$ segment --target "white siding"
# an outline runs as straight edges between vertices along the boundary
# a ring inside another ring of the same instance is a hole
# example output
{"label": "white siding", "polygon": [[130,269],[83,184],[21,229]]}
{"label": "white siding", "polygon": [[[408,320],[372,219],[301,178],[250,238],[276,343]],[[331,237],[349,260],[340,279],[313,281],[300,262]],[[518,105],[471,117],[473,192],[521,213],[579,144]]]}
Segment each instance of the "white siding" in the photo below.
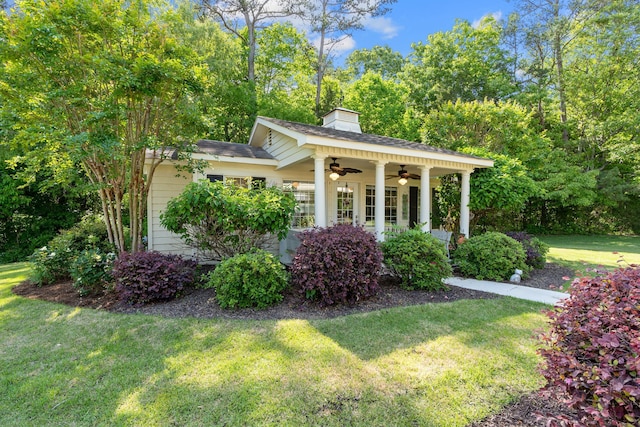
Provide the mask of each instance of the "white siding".
{"label": "white siding", "polygon": [[185,256],[192,256],[193,250],[185,246],[179,236],[166,230],[160,223],[160,215],[166,208],[167,203],[170,199],[179,195],[183,190],[193,179],[191,173],[181,172],[181,176],[176,176],[179,172],[170,164],[161,164],[155,171],[148,199],[148,249],[160,252],[178,254]]}

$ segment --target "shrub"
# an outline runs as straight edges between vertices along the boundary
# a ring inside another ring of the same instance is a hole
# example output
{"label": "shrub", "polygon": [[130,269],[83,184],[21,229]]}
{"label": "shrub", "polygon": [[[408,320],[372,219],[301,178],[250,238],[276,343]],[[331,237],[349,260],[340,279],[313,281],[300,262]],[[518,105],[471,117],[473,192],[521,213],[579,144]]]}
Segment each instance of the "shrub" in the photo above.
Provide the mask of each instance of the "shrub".
{"label": "shrub", "polygon": [[111,252],[115,249],[108,241],[106,226],[100,217],[91,215],[86,217],[79,223],[67,230],[62,231],[48,243],[48,245],[37,250],[31,255],[30,260],[33,265],[33,274],[31,280],[40,285],[71,278],[71,267],[74,261],[82,251],[92,249],[107,253]]}
{"label": "shrub", "polygon": [[505,232],[506,235],[521,243],[526,255],[525,263],[533,268],[540,269],[544,268],[546,261],[546,256],[549,250],[549,246],[545,243],[533,236],[525,232]]}
{"label": "shrub", "polygon": [[378,280],[381,268],[382,254],[374,235],[364,230],[364,228],[350,225],[337,225],[330,227],[313,229],[302,232],[300,237],[301,243],[297,250],[291,267],[292,281],[309,299],[318,299],[321,305],[332,305],[338,303],[353,304],[360,300],[376,294],[378,290]]}
{"label": "shrub", "polygon": [[187,245],[196,249],[204,259],[221,259],[247,252],[254,247],[263,247],[274,235],[281,239],[286,237],[295,210],[296,202],[293,195],[275,187],[249,189],[230,184],[203,180],[197,183],[190,183],[178,197],[170,200],[165,211],[161,215],[161,222],[164,227],[180,236]]}
{"label": "shrub", "polygon": [[566,397],[567,404],[577,410],[578,420],[573,420],[574,425],[623,426],[640,426],[640,407],[637,402],[640,397],[640,296],[640,269],[636,266],[618,270],[599,277],[575,279],[570,290],[570,297],[548,314],[551,321],[550,331],[540,336],[546,347],[539,351],[545,363],[541,371],[547,382],[544,388],[548,393],[560,393]]}
{"label": "shrub", "polygon": [[113,275],[116,282],[116,291],[123,300],[135,305],[139,305],[155,301],[172,299],[188,285],[194,283],[196,271],[196,263],[191,260],[186,260],[178,255],[171,255],[154,252],[138,252],[133,254],[125,253],[121,254],[114,264]]}
{"label": "shrub", "polygon": [[206,286],[215,288],[217,300],[222,308],[251,307],[263,308],[283,300],[283,292],[288,285],[288,274],[284,267],[274,255],[262,249],[255,249],[248,253],[236,255],[221,262],[209,275],[209,279]]}
{"label": "shrub", "polygon": [[441,280],[452,275],[452,269],[448,261],[442,242],[429,234],[416,229],[412,229],[401,233],[390,233],[388,239],[381,244],[385,265],[391,269],[395,275],[399,276],[403,287],[410,289],[414,288],[432,290],[447,289]]}
{"label": "shrub", "polygon": [[90,249],[81,252],[72,263],[70,269],[71,277],[73,280],[73,285],[80,295],[87,295],[105,288],[114,281],[111,274],[116,255],[112,252],[106,254],[97,249]]}
{"label": "shrub", "polygon": [[461,273],[465,276],[498,281],[503,280],[508,280],[515,270],[519,269],[523,271],[523,277],[526,277],[531,268],[525,262],[526,255],[520,243],[502,233],[496,232],[488,232],[484,234],[472,237],[458,246],[452,257],[454,262],[459,268]]}

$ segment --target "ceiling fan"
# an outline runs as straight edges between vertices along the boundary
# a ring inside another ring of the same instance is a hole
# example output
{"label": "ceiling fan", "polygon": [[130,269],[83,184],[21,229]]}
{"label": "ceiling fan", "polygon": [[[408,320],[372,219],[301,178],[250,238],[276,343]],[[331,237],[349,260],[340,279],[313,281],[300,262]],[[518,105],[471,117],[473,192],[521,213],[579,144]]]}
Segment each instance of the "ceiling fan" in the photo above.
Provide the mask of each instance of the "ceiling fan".
{"label": "ceiling fan", "polygon": [[340,164],[337,163],[337,158],[332,158],[333,162],[329,166],[329,171],[331,171],[330,178],[335,181],[339,176],[344,176],[348,173],[362,173],[362,171],[358,169],[346,167],[340,167]]}
{"label": "ceiling fan", "polygon": [[400,165],[400,169],[397,174],[398,175],[387,175],[387,179],[398,177],[406,179],[420,179],[420,175],[415,174],[411,173],[404,169],[406,165]]}

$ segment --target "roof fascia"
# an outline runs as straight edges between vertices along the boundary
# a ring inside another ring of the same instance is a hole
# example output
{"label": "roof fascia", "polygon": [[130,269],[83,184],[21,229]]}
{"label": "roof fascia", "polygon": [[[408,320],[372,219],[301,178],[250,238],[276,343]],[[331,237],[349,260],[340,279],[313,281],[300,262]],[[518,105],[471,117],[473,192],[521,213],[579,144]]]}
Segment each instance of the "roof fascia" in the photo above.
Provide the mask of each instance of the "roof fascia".
{"label": "roof fascia", "polygon": [[310,136],[308,143],[320,147],[325,147],[347,149],[351,149],[361,151],[366,151],[380,154],[399,155],[422,158],[432,160],[440,160],[472,165],[475,167],[493,167],[494,163],[492,159],[477,158],[464,155],[457,155],[419,150],[414,150],[406,148],[341,140]]}
{"label": "roof fascia", "polygon": [[260,127],[273,130],[283,134],[297,141],[298,146],[301,146],[307,143],[307,135],[303,133],[295,131],[277,124],[271,122],[263,118],[258,117],[253,127],[249,140],[249,145],[261,147],[263,145],[264,137],[260,138]]}

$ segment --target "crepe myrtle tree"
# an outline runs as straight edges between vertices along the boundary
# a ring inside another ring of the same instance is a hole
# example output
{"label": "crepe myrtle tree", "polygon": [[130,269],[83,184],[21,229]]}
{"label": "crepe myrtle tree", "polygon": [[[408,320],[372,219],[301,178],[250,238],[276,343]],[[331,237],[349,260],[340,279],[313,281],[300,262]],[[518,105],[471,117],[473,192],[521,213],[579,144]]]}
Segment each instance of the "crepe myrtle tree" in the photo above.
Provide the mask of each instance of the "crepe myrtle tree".
{"label": "crepe myrtle tree", "polygon": [[197,250],[201,257],[208,259],[221,259],[248,252],[253,248],[263,247],[275,234],[280,240],[285,238],[289,229],[296,206],[296,201],[292,194],[276,187],[247,188],[220,181],[212,182],[202,180],[196,183],[190,183],[180,195],[170,200],[165,211],[161,215],[161,224],[170,231],[179,235],[187,245]]}
{"label": "crepe myrtle tree", "polygon": [[[25,145],[27,156],[67,157],[69,164],[78,163],[98,193],[110,240],[121,254],[127,249],[135,252],[142,249],[142,226],[146,213],[147,194],[157,166],[167,157],[170,147],[186,154],[191,141],[200,130],[201,117],[197,101],[207,74],[198,56],[172,32],[180,17],[169,4],[159,0],[120,1],[62,0],[54,2],[24,0],[15,2],[20,13],[0,16],[0,62],[6,65],[0,75],[0,94],[4,108],[12,110],[16,122],[13,143]],[[128,212],[131,240],[128,246],[125,242],[126,208]]]}

